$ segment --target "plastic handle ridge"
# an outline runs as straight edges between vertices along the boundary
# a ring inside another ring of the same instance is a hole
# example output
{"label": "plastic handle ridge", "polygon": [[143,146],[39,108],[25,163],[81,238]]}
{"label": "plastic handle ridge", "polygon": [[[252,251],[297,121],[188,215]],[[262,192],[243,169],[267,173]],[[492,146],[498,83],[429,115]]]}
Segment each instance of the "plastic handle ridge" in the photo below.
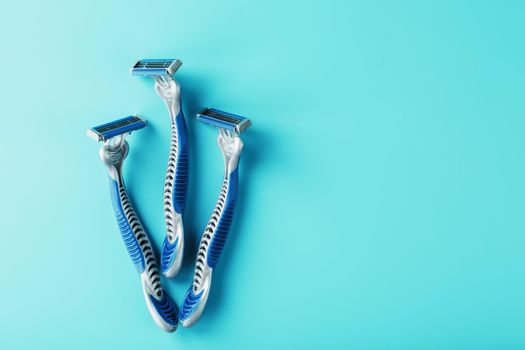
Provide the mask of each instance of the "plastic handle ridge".
{"label": "plastic handle ridge", "polygon": [[183,327],[188,327],[194,324],[200,317],[206,305],[210,291],[213,271],[216,266],[222,252],[231,227],[232,222],[237,199],[238,187],[238,161],[243,147],[242,142],[238,136],[233,138],[222,131],[218,138],[219,146],[223,153],[225,161],[225,175],[219,197],[214,210],[203,233],[200,243],[196,261],[193,284],[187,291],[180,309],[179,318]]}
{"label": "plastic handle ridge", "polygon": [[181,268],[184,245],[184,230],[182,217],[184,213],[188,189],[190,160],[189,151],[188,132],[182,108],[179,84],[170,77],[156,79],[155,91],[163,99],[170,114],[171,126],[171,134],[170,149],[164,187],[164,207],[166,230],[166,236],[162,244],[160,265],[161,271],[168,278],[175,277]]}
{"label": "plastic handle ridge", "polygon": [[160,278],[156,264],[155,255],[148,237],[140,222],[128,197],[126,190],[122,181],[117,181],[110,176],[110,190],[113,207],[117,221],[124,243],[141,279],[145,300],[151,315],[159,327],[168,332],[172,332],[177,328],[178,322],[178,311],[174,303],[161,285]]}

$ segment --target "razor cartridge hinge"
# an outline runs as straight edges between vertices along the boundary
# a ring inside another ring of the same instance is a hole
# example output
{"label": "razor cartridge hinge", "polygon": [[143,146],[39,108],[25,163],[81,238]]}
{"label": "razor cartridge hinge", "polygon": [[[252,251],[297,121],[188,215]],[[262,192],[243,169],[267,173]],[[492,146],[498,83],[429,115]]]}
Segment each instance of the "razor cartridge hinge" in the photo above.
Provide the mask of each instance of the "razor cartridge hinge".
{"label": "razor cartridge hinge", "polygon": [[182,61],[178,59],[143,59],[138,61],[137,61],[131,69],[132,75],[155,76],[159,76],[166,75],[170,76],[174,74],[179,68],[182,64]]}
{"label": "razor cartridge hinge", "polygon": [[137,116],[129,116],[124,118],[123,118],[107,123],[94,127],[88,130],[87,135],[97,141],[105,141],[113,137],[140,129],[146,126],[146,122]]}
{"label": "razor cartridge hinge", "polygon": [[233,131],[240,133],[247,129],[251,124],[250,119],[241,116],[211,108],[206,108],[197,114],[197,119],[202,122],[221,128]]}

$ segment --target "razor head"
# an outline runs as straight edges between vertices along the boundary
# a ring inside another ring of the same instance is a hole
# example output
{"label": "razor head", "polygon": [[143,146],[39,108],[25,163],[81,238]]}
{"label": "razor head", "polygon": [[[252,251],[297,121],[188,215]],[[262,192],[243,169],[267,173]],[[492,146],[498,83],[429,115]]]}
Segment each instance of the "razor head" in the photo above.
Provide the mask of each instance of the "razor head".
{"label": "razor head", "polygon": [[131,69],[132,75],[153,76],[172,76],[179,68],[182,64],[182,61],[178,59],[143,59],[136,62],[134,66]]}
{"label": "razor head", "polygon": [[87,131],[87,135],[97,141],[106,141],[114,137],[134,131],[146,127],[146,122],[137,116],[129,116],[111,122],[100,125],[92,128]]}
{"label": "razor head", "polygon": [[221,128],[239,133],[243,132],[245,130],[252,124],[250,119],[237,115],[212,108],[206,108],[197,114],[197,119],[202,122]]}

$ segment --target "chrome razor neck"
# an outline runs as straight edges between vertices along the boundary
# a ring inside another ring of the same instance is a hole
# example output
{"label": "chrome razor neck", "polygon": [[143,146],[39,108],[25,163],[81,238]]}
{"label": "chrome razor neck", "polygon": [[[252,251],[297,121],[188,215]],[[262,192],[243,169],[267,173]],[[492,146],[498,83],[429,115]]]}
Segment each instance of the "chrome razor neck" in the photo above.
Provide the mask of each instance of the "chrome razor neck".
{"label": "chrome razor neck", "polygon": [[158,95],[162,98],[166,105],[169,111],[171,120],[173,123],[179,112],[181,107],[180,104],[180,85],[169,75],[160,75],[155,77],[155,90]]}
{"label": "chrome razor neck", "polygon": [[110,177],[116,181],[120,183],[122,182],[122,177],[121,173],[122,165],[129,152],[129,146],[125,139],[126,134],[122,134],[105,141],[99,152],[100,157],[103,162],[107,166]]}
{"label": "chrome razor neck", "polygon": [[231,173],[237,166],[244,146],[243,142],[239,136],[237,132],[220,128],[218,137],[217,142],[220,149],[223,154],[224,159],[225,163],[225,170],[226,174]]}

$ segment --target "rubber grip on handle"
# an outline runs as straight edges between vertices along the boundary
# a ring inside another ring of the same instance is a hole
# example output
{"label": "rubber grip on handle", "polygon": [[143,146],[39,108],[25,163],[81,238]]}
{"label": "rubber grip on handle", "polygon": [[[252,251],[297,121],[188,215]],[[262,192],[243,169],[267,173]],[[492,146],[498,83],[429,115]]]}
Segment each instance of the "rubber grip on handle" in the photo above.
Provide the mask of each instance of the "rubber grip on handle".
{"label": "rubber grip on handle", "polygon": [[110,177],[110,190],[113,207],[119,228],[127,250],[141,278],[144,295],[150,313],[157,325],[167,332],[172,332],[178,327],[178,311],[176,306],[161,285],[151,244],[135,213],[127,194],[124,186]]}
{"label": "rubber grip on handle", "polygon": [[182,215],[184,212],[188,190],[189,176],[189,153],[188,132],[183,112],[181,108],[175,120],[175,125],[177,132],[178,153],[174,181],[174,190],[173,205],[175,210]]}
{"label": "rubber grip on handle", "polygon": [[[203,253],[200,247],[197,259],[194,283],[187,291],[182,302],[179,317],[181,322],[184,327],[188,327],[194,324],[198,320],[206,305],[211,287],[212,273],[216,265],[221,254],[231,226],[237,198],[238,186],[238,168],[236,167],[225,179],[217,205],[207,226],[207,228],[213,227],[215,213],[220,210],[219,216],[216,227],[212,235],[210,244]],[[207,267],[202,265],[200,258],[207,255],[206,262]],[[200,244],[202,248],[206,238],[207,232],[206,229]],[[222,210],[216,208],[222,208]]]}
{"label": "rubber grip on handle", "polygon": [[216,265],[224,247],[232,222],[237,199],[238,185],[238,166],[229,174],[227,194],[225,205],[218,222],[217,226],[210,244],[207,260],[208,265],[214,269]]}
{"label": "rubber grip on handle", "polygon": [[[161,251],[160,267],[163,274],[167,277],[174,277],[181,268],[184,239],[183,235],[184,233],[182,219],[185,207],[189,180],[189,154],[188,135],[187,128],[182,109],[181,107],[172,125],[171,147],[165,186],[165,211],[168,234],[164,240]],[[174,219],[175,214],[179,220]]]}
{"label": "rubber grip on handle", "polygon": [[141,274],[144,270],[145,264],[143,252],[139,245],[130,223],[127,218],[126,211],[129,211],[131,206],[129,200],[123,205],[121,198],[123,197],[128,198],[124,187],[119,185],[116,181],[110,178],[110,190],[113,207],[116,218],[121,234],[123,240],[130,257],[134,264],[139,274]]}

